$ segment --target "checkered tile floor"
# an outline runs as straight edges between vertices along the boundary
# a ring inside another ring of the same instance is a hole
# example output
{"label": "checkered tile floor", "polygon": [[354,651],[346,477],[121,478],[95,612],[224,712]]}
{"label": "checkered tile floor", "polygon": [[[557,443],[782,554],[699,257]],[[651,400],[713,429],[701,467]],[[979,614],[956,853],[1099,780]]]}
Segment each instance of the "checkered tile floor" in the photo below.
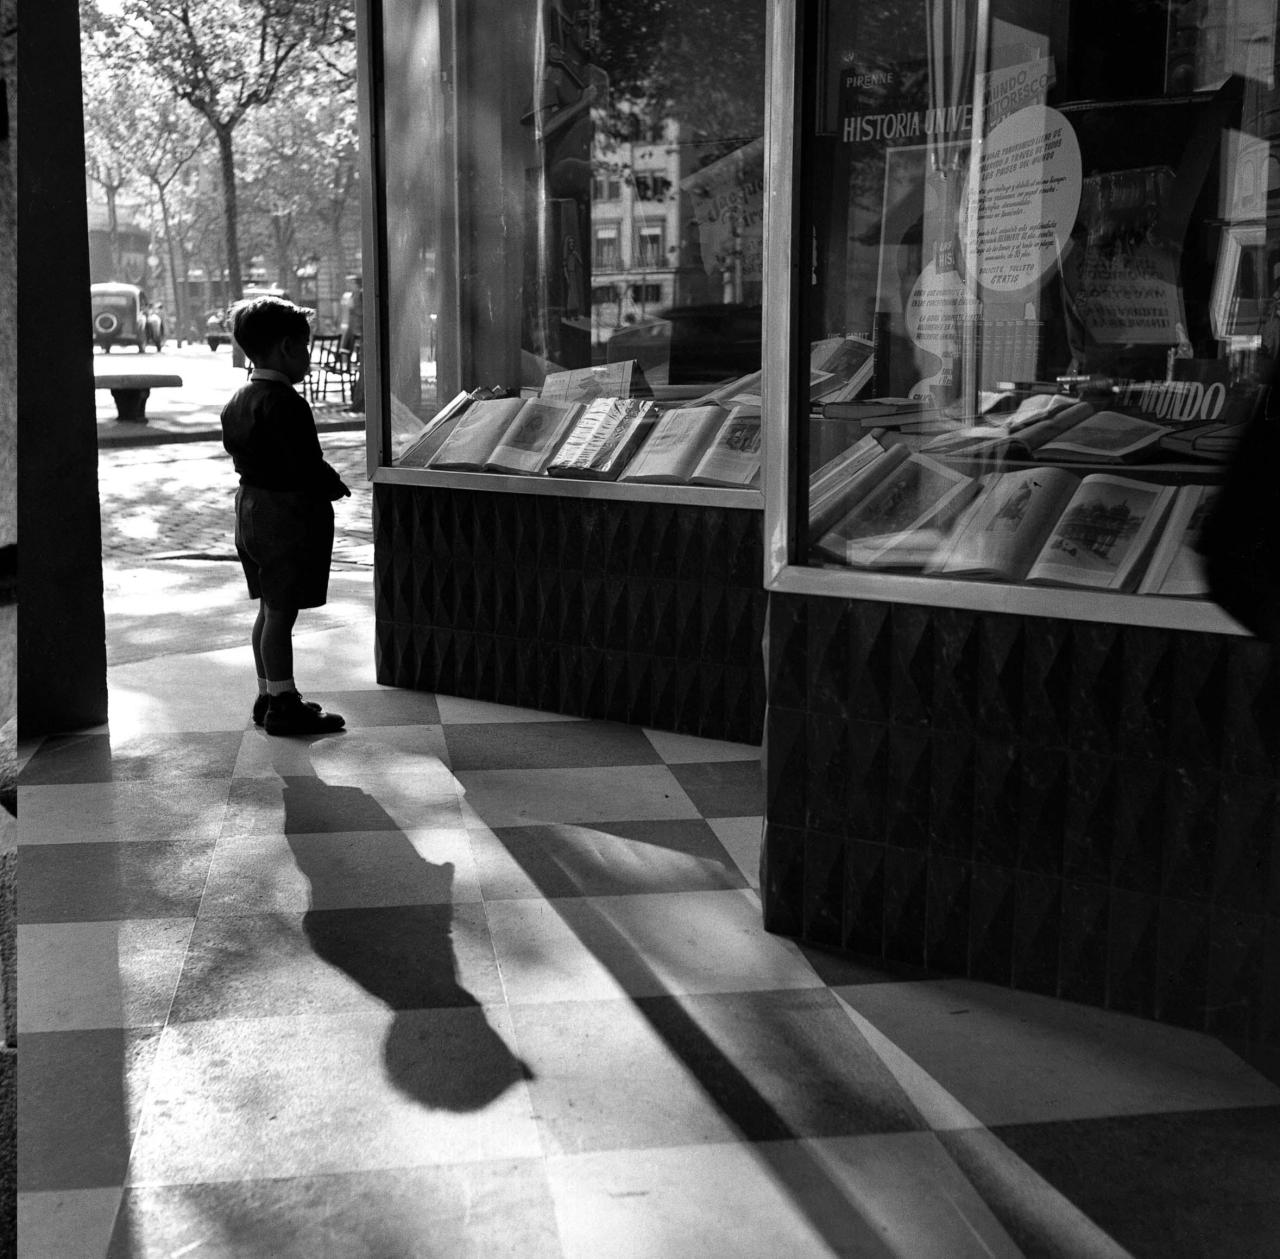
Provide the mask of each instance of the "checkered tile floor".
{"label": "checkered tile floor", "polygon": [[[762,802],[757,749],[376,687],[364,626],[298,638],[303,687],[348,717],[348,732],[316,740],[274,740],[249,726],[243,648],[113,669],[111,729],[27,746],[20,798],[20,1254],[25,1257],[221,1256],[320,1259],[756,1256],[1256,1256],[1280,1254],[1280,1088],[1215,1041],[1167,1027],[966,982],[886,973],[763,933],[755,884]],[[307,688],[313,678],[343,678],[340,689]]]}

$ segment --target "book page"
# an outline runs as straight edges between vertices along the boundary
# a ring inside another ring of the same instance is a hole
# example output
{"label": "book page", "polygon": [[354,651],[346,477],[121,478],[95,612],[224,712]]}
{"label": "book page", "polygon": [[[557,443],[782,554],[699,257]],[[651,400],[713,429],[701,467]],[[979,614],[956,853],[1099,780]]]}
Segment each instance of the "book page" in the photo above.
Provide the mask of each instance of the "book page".
{"label": "book page", "polygon": [[842,563],[863,565],[891,545],[904,543],[906,535],[935,526],[958,512],[979,488],[977,480],[922,455],[912,454],[907,457],[831,530],[815,543],[816,549]]}
{"label": "book page", "polygon": [[748,487],[757,483],[761,469],[761,415],[757,408],[739,407],[732,410],[719,429],[690,477],[691,483],[737,487]]}
{"label": "book page", "polygon": [[485,464],[487,470],[520,474],[532,474],[541,472],[582,410],[580,404],[529,398],[524,404]]}
{"label": "book page", "polygon": [[590,367],[550,373],[545,378],[540,391],[540,397],[545,400],[581,402],[586,403],[601,397],[634,397],[652,396],[652,391],[638,362],[633,359]]}
{"label": "book page", "polygon": [[1180,486],[1146,572],[1139,585],[1138,592],[1173,597],[1207,597],[1208,589],[1203,557],[1194,548],[1204,522],[1219,490],[1218,486]]}
{"label": "book page", "polygon": [[725,409],[717,405],[706,405],[680,408],[667,412],[656,424],[637,453],[618,478],[622,481],[644,481],[656,483],[682,483],[688,480],[706,447],[727,416]]}
{"label": "book page", "polygon": [[1028,582],[1071,585],[1108,590],[1126,590],[1160,525],[1175,491],[1171,488],[1104,474],[1086,476],[1067,505],[1028,574]]}
{"label": "book page", "polygon": [[944,551],[926,567],[932,573],[992,576],[1005,580],[1021,580],[1027,573],[1074,490],[1080,485],[1080,478],[1062,468],[1040,467],[995,475]]}
{"label": "book page", "polygon": [[[817,473],[823,480],[814,482],[810,496],[810,539],[818,538],[863,499],[911,453],[906,444],[895,444],[887,448],[881,446],[878,439],[868,435],[843,455],[832,461]],[[855,461],[849,458],[859,451]]]}
{"label": "book page", "polygon": [[482,467],[524,404],[524,400],[519,398],[478,400],[468,407],[428,464],[431,468],[478,470]]}
{"label": "book page", "polygon": [[613,476],[617,474],[653,421],[655,405],[649,400],[609,398],[596,400],[586,407],[546,468],[551,475],[575,475]]}
{"label": "book page", "polygon": [[1098,411],[1035,449],[1038,456],[1046,457],[1070,457],[1106,461],[1122,461],[1156,444],[1168,431],[1164,425],[1110,411]]}

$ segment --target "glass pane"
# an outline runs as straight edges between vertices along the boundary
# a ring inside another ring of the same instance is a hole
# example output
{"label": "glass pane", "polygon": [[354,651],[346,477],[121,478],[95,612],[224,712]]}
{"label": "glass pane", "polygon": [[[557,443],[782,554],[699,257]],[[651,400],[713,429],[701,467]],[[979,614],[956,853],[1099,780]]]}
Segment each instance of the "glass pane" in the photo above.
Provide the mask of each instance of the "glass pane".
{"label": "glass pane", "polygon": [[440,179],[440,162],[446,136],[442,80],[440,8],[438,0],[420,0],[416,4],[388,3],[383,6],[385,41],[383,52],[385,91],[386,176],[389,328],[390,450],[394,459],[414,441],[438,408],[438,327],[441,308],[439,265],[445,182]]}
{"label": "glass pane", "polygon": [[1147,0],[921,0],[873,5],[825,0],[804,112],[800,218],[814,259],[801,310],[812,368],[799,445],[808,474],[797,487],[800,563],[1183,596],[1203,593],[1193,539],[1242,422],[1260,405],[1280,341],[1280,239],[1270,217],[1276,0],[1151,3]]}
{"label": "glass pane", "polygon": [[[763,257],[764,0],[725,0],[714,5],[648,0],[481,0],[455,7],[457,90],[448,100],[457,137],[456,180],[433,128],[404,126],[423,174],[458,198],[456,244],[430,252],[431,263],[457,276],[459,327],[441,331],[457,338],[458,363],[440,362],[440,402],[463,390],[538,395],[550,377],[558,391],[566,373],[597,370],[604,389],[622,395],[653,397],[661,406],[700,399],[714,388],[747,376],[758,406]],[[416,66],[387,89],[436,90]],[[401,247],[400,257],[424,270],[425,240],[415,239],[411,256]],[[409,221],[418,186],[410,186],[400,203]]]}

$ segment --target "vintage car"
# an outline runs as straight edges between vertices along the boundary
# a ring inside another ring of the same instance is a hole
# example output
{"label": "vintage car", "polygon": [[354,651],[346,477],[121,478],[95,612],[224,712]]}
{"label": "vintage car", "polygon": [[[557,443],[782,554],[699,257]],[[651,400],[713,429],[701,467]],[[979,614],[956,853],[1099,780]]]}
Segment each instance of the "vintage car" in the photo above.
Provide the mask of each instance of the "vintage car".
{"label": "vintage car", "polygon": [[160,351],[164,338],[163,317],[151,308],[144,290],[134,284],[110,282],[90,285],[93,339],[108,354],[113,345],[135,345],[141,354],[149,341]]}

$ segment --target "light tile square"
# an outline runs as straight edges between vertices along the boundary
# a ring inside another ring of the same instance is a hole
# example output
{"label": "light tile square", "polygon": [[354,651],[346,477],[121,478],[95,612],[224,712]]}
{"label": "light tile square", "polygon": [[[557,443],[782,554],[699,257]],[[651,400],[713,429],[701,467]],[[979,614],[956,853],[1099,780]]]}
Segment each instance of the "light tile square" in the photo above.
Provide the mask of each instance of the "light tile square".
{"label": "light tile square", "polygon": [[330,783],[310,775],[237,779],[232,784],[222,834],[225,838],[252,835],[295,835],[342,832],[436,830],[463,826],[463,805],[458,792],[452,788],[442,790],[412,774],[389,775],[379,779],[373,772],[359,784]]}
{"label": "light tile square", "polygon": [[194,922],[193,918],[22,925],[18,929],[18,1024],[20,1032],[63,1031],[91,1028],[119,1028],[161,1024],[166,1020]]}
{"label": "light tile square", "polygon": [[339,733],[307,739],[275,737],[256,727],[244,733],[235,765],[235,777],[277,777],[313,775],[333,785],[370,785],[391,775],[413,775],[436,791],[449,791],[454,786],[441,726],[436,725],[352,727]]}
{"label": "light tile square", "polygon": [[347,1011],[463,1008],[501,1003],[502,990],[482,905],[440,905],[313,911],[306,914],[208,918],[198,921],[173,1005],[171,1021],[260,1018],[281,1015],[311,1016]]}
{"label": "light tile square", "polygon": [[963,980],[933,980],[840,987],[833,990],[985,1125],[1068,1121],[1095,1117],[1279,1104],[1280,1091],[1214,1038],[1148,1020]]}
{"label": "light tile square", "polygon": [[599,823],[613,821],[700,817],[700,813],[666,766],[655,765],[576,769],[496,770],[462,772],[456,775],[462,789],[470,825],[485,825],[491,828],[537,824],[541,822]]}
{"label": "light tile square", "polygon": [[760,857],[762,841],[763,820],[761,816],[725,817],[708,819],[708,823],[750,886],[759,890]]}
{"label": "light tile square", "polygon": [[616,822],[592,826],[567,824],[469,831],[486,900],[731,889],[743,886],[742,878],[708,824],[700,820],[680,819],[657,822]]}
{"label": "light tile square", "polygon": [[909,1256],[914,1259],[1016,1259],[1021,1253],[968,1182],[929,1133],[901,1133],[866,1137],[653,1149],[551,1157],[548,1166],[566,1259],[625,1254],[640,1259],[664,1259],[675,1254],[732,1255],[737,1259],[772,1259],[779,1255]]}
{"label": "light tile square", "polygon": [[189,780],[176,792],[172,785],[147,782],[114,782],[19,788],[19,841],[23,846],[87,843],[128,843],[166,840],[214,840],[221,830],[230,787],[226,780]]}
{"label": "light tile square", "polygon": [[572,716],[545,711],[510,706],[456,696],[440,694],[436,696],[441,722],[447,725],[474,723],[529,722],[573,722],[583,720]]}
{"label": "light tile square", "polygon": [[[512,1006],[518,1041],[531,1069],[530,1091],[548,1150],[564,1152],[700,1143],[732,1138],[752,1142],[797,1138],[922,1130],[926,1127],[895,1080],[825,989]],[[626,1064],[621,1088],[618,1064]]]}
{"label": "light tile square", "polygon": [[200,1256],[205,1259],[399,1259],[426,1255],[457,1259],[562,1259],[544,1166],[540,1160],[497,1160],[490,1162],[259,1180],[145,1188],[127,1191],[109,1259],[133,1259],[137,1256]]}
{"label": "light tile square", "polygon": [[141,1129],[135,1142],[128,1183],[133,1186],[291,1177],[503,1159],[538,1158],[542,1152],[520,1063],[513,1050],[509,1021],[503,1010],[476,1008],[409,1012],[353,1011],[331,1016],[196,1022],[166,1028],[154,1070]]}
{"label": "light tile square", "polygon": [[766,933],[760,923],[758,904],[751,893],[742,890],[528,901],[488,902],[491,935],[509,1000],[514,1003],[600,1000],[627,994],[635,996],[818,987],[820,982],[794,943]]}
{"label": "light tile square", "polygon": [[253,834],[225,837],[217,844],[200,908],[200,917],[234,916],[257,913],[299,913],[305,910],[467,902],[482,899],[469,831],[460,827],[408,831],[392,830],[306,834]]}
{"label": "light tile square", "polygon": [[643,732],[666,764],[745,761],[760,758],[762,750],[756,745],[709,739],[674,732],[645,728]]}

